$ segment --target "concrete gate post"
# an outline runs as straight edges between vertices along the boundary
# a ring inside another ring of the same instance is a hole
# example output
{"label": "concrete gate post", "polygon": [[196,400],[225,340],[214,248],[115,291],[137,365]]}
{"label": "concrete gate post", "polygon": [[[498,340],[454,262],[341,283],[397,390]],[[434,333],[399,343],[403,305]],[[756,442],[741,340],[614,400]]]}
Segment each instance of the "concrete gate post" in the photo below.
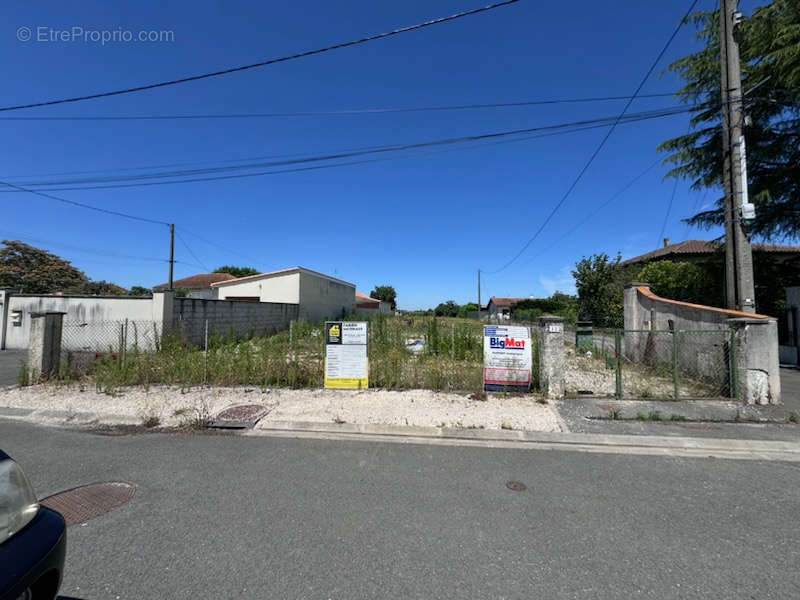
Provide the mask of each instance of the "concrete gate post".
{"label": "concrete gate post", "polygon": [[565,367],[564,322],[562,317],[544,315],[538,319],[539,378],[541,391],[546,399],[558,399],[564,396],[565,383],[564,378]]}
{"label": "concrete gate post", "polygon": [[727,319],[732,332],[730,364],[733,372],[732,383],[737,399],[747,404],[781,404],[781,390],[779,364],[779,352],[777,323],[775,319],[743,317]]}
{"label": "concrete gate post", "polygon": [[60,365],[63,317],[66,313],[60,312],[47,312],[45,313],[31,313],[31,319],[30,334],[28,350],[28,376],[30,381],[35,381],[42,377],[46,377],[58,373]]}

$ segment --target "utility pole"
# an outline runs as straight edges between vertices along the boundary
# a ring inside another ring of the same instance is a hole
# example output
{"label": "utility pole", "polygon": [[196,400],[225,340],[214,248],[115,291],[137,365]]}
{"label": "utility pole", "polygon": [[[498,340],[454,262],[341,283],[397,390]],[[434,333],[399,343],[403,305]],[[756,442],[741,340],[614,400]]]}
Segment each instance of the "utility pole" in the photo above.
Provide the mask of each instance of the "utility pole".
{"label": "utility pole", "polygon": [[170,244],[169,267],[169,277],[168,282],[170,292],[173,290],[173,281],[174,259],[174,224],[169,224],[170,232]]}
{"label": "utility pole", "polygon": [[480,279],[481,271],[479,268],[477,271],[478,293],[477,299],[478,301],[477,305],[478,317],[479,322],[481,318],[481,283]]}
{"label": "utility pole", "polygon": [[748,199],[745,152],[743,99],[740,65],[739,49],[734,30],[741,16],[737,9],[738,0],[720,0],[721,98],[722,102],[723,174],[725,193],[725,250],[726,272],[726,304],[728,308],[755,313],[754,281],[751,244],[742,226],[744,217],[752,218],[753,209]]}

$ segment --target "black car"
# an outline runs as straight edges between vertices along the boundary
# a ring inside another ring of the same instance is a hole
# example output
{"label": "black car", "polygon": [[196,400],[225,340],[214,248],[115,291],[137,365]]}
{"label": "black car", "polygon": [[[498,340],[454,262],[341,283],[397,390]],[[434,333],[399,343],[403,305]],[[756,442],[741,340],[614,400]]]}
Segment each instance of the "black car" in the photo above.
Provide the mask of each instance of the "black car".
{"label": "black car", "polygon": [[51,600],[55,598],[61,583],[66,551],[66,528],[64,519],[59,513],[39,505],[35,493],[19,466],[0,449],[0,600]]}

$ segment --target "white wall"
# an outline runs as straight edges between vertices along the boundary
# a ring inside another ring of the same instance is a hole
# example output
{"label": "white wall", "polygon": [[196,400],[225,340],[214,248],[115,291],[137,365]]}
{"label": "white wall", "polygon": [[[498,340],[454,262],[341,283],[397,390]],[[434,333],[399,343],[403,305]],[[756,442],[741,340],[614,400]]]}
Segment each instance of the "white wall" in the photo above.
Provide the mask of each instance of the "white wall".
{"label": "white wall", "polygon": [[315,321],[340,317],[344,313],[352,313],[355,306],[355,285],[339,281],[303,270],[300,274],[300,317],[310,321]]}
{"label": "white wall", "polygon": [[223,300],[231,296],[238,297],[246,296],[259,297],[261,302],[288,303],[297,304],[300,300],[300,276],[299,271],[262,278],[256,278],[236,283],[232,283],[225,285],[216,286],[218,299]]}
{"label": "white wall", "polygon": [[[41,312],[65,312],[64,321],[65,327],[82,323],[132,320],[137,321],[162,321],[162,307],[149,298],[80,296],[32,295],[12,295],[7,298],[7,310],[5,344],[6,349],[25,349],[28,345],[31,323],[30,314]],[[17,311],[21,312],[21,321],[19,325],[15,324],[18,320]]]}

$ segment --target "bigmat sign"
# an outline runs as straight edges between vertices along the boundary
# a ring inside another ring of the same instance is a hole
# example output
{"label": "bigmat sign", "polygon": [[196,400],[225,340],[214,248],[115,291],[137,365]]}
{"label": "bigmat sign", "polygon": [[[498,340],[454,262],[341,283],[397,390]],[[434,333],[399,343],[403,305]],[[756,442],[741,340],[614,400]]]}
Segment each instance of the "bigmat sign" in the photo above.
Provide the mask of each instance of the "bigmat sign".
{"label": "bigmat sign", "polygon": [[531,382],[532,354],[530,330],[526,327],[490,325],[484,325],[484,344],[483,348],[484,362],[483,380],[485,391],[501,391],[505,390],[525,392],[529,391]]}
{"label": "bigmat sign", "polygon": [[354,389],[364,389],[368,388],[367,331],[367,322],[325,322],[325,363],[324,388]]}

